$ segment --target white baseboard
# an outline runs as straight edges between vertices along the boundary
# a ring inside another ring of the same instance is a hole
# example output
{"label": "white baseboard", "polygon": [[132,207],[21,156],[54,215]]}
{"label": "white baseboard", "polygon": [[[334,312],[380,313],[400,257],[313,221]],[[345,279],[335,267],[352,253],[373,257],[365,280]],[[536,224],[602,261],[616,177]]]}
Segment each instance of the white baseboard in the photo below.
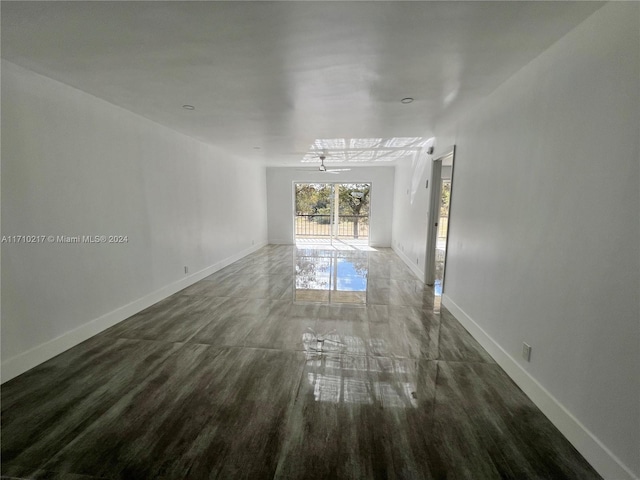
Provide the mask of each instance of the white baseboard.
{"label": "white baseboard", "polygon": [[621,461],[592,433],[576,418],[548,391],[533,377],[445,293],[442,297],[442,305],[448,309],[451,313],[469,332],[536,405],[584,457],[605,480],[640,480],[625,464]]}
{"label": "white baseboard", "polygon": [[139,312],[165,298],[189,286],[234,262],[262,248],[267,243],[260,243],[231,256],[195,273],[180,279],[170,284],[88,322],[55,338],[30,349],[3,362],[1,366],[1,377],[3,383],[56,356],[101,332]]}
{"label": "white baseboard", "polygon": [[396,248],[397,247],[392,246],[393,251],[400,257],[403,261],[412,271],[416,275],[420,281],[424,282],[425,278],[424,275],[424,271],[420,270],[420,268],[414,263],[401,251]]}

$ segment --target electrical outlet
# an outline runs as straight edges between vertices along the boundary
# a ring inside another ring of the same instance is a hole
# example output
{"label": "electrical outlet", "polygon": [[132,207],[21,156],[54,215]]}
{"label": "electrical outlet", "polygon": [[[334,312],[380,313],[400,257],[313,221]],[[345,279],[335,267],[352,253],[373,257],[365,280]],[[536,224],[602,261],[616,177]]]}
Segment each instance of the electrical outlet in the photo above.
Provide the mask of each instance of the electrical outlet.
{"label": "electrical outlet", "polygon": [[531,356],[531,346],[528,344],[524,342],[523,341],[522,353],[522,357],[528,362],[530,362]]}
{"label": "electrical outlet", "polygon": [[188,266],[184,266],[184,273],[187,274],[188,274]]}

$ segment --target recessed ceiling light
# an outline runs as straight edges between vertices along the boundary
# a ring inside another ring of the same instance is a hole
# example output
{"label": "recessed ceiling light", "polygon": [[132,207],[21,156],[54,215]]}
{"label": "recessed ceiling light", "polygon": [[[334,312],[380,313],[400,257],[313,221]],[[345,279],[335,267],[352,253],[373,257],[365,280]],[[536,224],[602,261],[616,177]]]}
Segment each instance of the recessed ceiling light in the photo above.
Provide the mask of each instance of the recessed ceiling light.
{"label": "recessed ceiling light", "polygon": [[406,104],[412,103],[415,100],[411,97],[406,97],[401,100],[401,103]]}
{"label": "recessed ceiling light", "polygon": [[195,110],[195,107],[191,105],[183,105],[182,108],[188,110]]}

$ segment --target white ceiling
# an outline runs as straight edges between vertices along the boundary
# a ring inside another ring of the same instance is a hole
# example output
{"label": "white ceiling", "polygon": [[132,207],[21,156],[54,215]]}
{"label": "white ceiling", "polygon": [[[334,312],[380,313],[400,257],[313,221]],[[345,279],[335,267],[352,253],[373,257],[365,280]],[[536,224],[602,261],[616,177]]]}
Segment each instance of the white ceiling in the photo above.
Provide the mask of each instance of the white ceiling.
{"label": "white ceiling", "polygon": [[[348,162],[354,165],[393,164],[405,154],[409,155],[429,137],[438,118],[451,109],[458,109],[486,95],[600,7],[602,2],[397,2],[238,2],[93,2],[2,2],[2,58],[70,85],[201,140],[272,165],[308,165],[325,147],[329,152],[326,164]],[[413,104],[401,104],[403,97],[414,97]],[[195,105],[193,112],[182,108],[183,104]]]}

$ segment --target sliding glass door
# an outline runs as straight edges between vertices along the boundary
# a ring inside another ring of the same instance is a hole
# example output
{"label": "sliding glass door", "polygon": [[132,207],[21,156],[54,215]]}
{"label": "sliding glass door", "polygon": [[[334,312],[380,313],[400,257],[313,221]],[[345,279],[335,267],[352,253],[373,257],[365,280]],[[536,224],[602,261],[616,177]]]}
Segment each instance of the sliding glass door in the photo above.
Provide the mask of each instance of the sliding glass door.
{"label": "sliding glass door", "polygon": [[335,241],[350,244],[354,243],[368,245],[369,237],[369,217],[371,190],[371,185],[366,183],[295,183],[295,202],[294,229],[296,243],[324,243],[331,244]]}

